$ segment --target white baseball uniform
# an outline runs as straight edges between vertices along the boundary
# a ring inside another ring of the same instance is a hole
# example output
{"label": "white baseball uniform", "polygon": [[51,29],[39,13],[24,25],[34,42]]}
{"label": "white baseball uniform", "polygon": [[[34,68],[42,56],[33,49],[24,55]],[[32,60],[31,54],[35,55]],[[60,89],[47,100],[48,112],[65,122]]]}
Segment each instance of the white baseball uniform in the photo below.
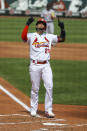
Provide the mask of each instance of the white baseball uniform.
{"label": "white baseball uniform", "polygon": [[54,25],[53,20],[51,16],[51,15],[55,15],[53,16],[56,17],[55,12],[53,9],[47,10],[48,9],[44,9],[41,14],[41,17],[43,17],[47,23],[47,27],[46,32],[52,34],[54,33]]}
{"label": "white baseball uniform", "polygon": [[57,43],[58,42],[58,38],[57,35],[49,34],[43,33],[45,34],[39,35],[39,34],[35,32],[36,33],[28,33],[27,36],[28,42],[30,45],[30,66],[29,68],[32,85],[31,92],[31,111],[37,111],[38,107],[38,93],[40,85],[40,80],[42,79],[44,82],[44,86],[46,90],[45,101],[45,111],[50,111],[48,110],[52,111],[52,98],[53,82],[53,77],[52,72],[49,61],[50,59],[50,50],[52,42],[55,43],[53,42]]}

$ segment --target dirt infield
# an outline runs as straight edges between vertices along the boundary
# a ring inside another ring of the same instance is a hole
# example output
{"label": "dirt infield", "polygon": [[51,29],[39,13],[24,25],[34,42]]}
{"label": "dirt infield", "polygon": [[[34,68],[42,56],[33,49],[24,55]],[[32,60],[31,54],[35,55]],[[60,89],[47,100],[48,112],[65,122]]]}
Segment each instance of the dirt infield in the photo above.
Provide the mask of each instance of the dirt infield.
{"label": "dirt infield", "polygon": [[[67,60],[87,60],[87,44],[58,44],[54,47],[52,47],[51,54],[51,59],[58,59],[62,60],[60,59]],[[29,56],[29,48],[28,44],[19,42],[18,43],[16,42],[0,42],[0,57],[17,58],[28,58]]]}
{"label": "dirt infield", "polygon": [[[54,104],[53,106],[53,110],[56,115],[56,117],[52,119],[47,119],[44,115],[44,106],[43,104],[39,104],[39,108],[38,113],[40,115],[35,118],[31,117],[29,111],[30,107],[29,109],[30,104],[29,97],[24,95],[24,94],[15,88],[9,83],[1,78],[0,79],[0,131],[87,131],[87,106],[66,105],[60,105]],[[51,58],[54,59],[73,60],[87,60],[87,45],[82,45],[76,44],[78,45],[72,44],[73,45],[63,44],[60,45],[60,44],[55,47],[52,48]],[[2,58],[6,57],[11,58],[28,58],[29,54],[28,50],[29,50],[28,44],[20,43],[12,42],[14,43],[4,42],[0,42],[0,57]]]}
{"label": "dirt infield", "polygon": [[53,106],[53,110],[56,115],[56,117],[52,119],[47,119],[44,115],[44,106],[43,104],[39,104],[39,108],[38,112],[39,116],[36,118],[31,117],[30,114],[27,109],[26,109],[19,104],[18,105],[18,100],[14,101],[11,96],[8,96],[4,90],[1,89],[3,88],[7,90],[5,91],[9,91],[12,94],[17,98],[19,99],[24,103],[29,106],[30,105],[29,101],[29,97],[26,96],[6,81],[1,78],[0,79],[0,86],[1,84],[0,91],[0,131],[45,131],[43,130],[52,131],[86,131],[87,129],[87,106],[83,106],[65,105],[58,105],[54,104]]}

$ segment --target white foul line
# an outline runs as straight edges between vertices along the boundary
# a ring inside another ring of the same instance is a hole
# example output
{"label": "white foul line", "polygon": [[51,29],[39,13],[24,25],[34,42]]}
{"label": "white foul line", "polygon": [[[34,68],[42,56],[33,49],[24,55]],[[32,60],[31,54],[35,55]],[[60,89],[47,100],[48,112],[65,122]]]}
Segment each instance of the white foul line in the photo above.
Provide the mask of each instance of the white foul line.
{"label": "white foul line", "polygon": [[18,116],[25,117],[23,116],[30,117],[29,115],[16,114],[8,114],[6,115],[0,115],[0,117],[6,117],[10,116],[8,117],[14,116]]}
{"label": "white foul line", "polygon": [[0,84],[0,89],[5,93],[16,102],[22,106],[23,108],[30,112],[30,108],[20,100],[15,96],[7,90],[2,86]]}

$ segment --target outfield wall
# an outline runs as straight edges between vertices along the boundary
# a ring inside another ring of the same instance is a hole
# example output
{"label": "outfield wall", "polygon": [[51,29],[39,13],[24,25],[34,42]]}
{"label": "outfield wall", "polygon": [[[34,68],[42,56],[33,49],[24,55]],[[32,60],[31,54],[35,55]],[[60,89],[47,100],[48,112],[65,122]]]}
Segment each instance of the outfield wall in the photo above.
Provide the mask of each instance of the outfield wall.
{"label": "outfield wall", "polygon": [[49,1],[52,5],[52,7],[55,11],[57,16],[66,17],[76,17],[76,18],[78,17],[87,18],[87,1],[85,0],[10,0],[12,1],[8,0],[0,0],[0,15],[23,15],[23,16],[27,15],[31,15],[40,16],[43,9],[46,7],[47,3],[49,3]]}

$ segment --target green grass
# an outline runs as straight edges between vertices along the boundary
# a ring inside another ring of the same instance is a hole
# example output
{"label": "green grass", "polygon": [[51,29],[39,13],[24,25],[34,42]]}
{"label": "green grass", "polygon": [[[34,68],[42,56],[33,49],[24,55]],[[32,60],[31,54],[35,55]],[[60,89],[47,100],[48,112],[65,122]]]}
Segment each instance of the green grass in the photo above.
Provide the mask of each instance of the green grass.
{"label": "green grass", "polygon": [[[21,38],[21,33],[23,29],[28,18],[29,17],[4,17],[6,18],[0,17],[0,41],[22,41]],[[59,18],[65,23],[66,35],[66,41],[64,42],[69,43],[86,43],[87,45],[87,19],[67,19]],[[55,26],[55,34],[59,34],[58,35],[60,34],[60,30],[57,23],[57,18],[54,22]],[[35,26],[37,18],[35,18],[35,20],[31,25],[29,29],[30,32],[34,32],[35,30]]]}
{"label": "green grass", "polygon": [[[53,103],[60,104],[64,104],[83,105],[87,105],[87,61],[69,61],[55,60],[51,60],[51,64],[53,72],[53,79],[54,83],[53,94]],[[31,85],[29,73],[28,67],[29,65],[29,60],[27,59],[19,59],[13,58],[15,59],[9,58],[0,58],[0,77],[2,77],[6,80],[7,80],[14,86],[20,90],[25,94],[29,96],[30,96]],[[39,103],[44,103],[45,91],[45,89],[43,85],[43,83],[41,80],[41,85],[39,95]]]}
{"label": "green grass", "polygon": [[[87,44],[87,19],[61,19],[64,23],[65,24],[66,36],[66,43],[82,43],[80,44],[85,43]],[[55,33],[59,32],[56,30],[56,26],[55,27]],[[56,21],[55,20],[55,25],[56,25]]]}
{"label": "green grass", "polygon": [[29,95],[28,93],[30,89],[30,83],[28,69],[29,63],[27,59],[11,59],[13,58],[9,59],[6,58],[2,59],[4,58],[0,58],[0,76],[7,80],[11,83],[17,88],[26,94]]}

